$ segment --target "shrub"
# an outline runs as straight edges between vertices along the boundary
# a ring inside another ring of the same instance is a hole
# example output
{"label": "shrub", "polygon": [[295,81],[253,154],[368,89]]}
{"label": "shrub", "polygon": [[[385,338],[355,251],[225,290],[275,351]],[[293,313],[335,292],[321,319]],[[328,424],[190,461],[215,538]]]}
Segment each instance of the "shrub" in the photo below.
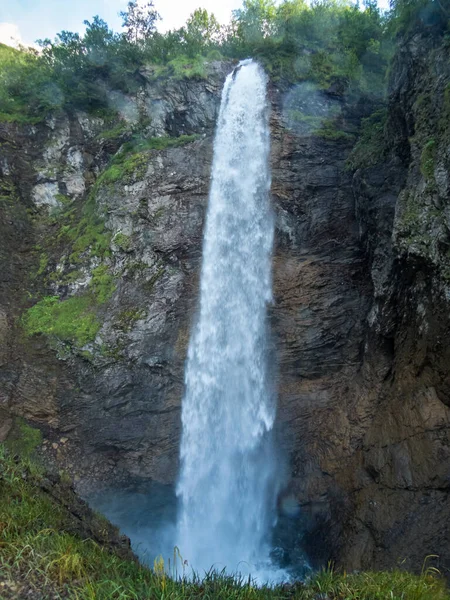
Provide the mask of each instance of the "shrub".
{"label": "shrub", "polygon": [[373,166],[383,159],[386,151],[386,146],[384,130],[387,118],[387,110],[383,108],[376,111],[370,116],[362,120],[360,136],[347,161],[347,169],[355,169],[362,168]]}

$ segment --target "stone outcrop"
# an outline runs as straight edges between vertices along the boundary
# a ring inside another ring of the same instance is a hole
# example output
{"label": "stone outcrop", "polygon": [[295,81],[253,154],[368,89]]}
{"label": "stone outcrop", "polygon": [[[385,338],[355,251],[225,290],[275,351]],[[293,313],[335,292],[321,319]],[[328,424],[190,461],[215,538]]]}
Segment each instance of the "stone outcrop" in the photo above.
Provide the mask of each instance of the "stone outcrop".
{"label": "stone outcrop", "polygon": [[[284,495],[300,505],[302,513],[291,529],[314,563],[332,559],[350,569],[391,567],[404,560],[407,567],[420,570],[426,554],[440,554],[444,569],[450,562],[449,464],[448,277],[448,202],[450,82],[446,50],[439,37],[428,31],[401,43],[392,71],[387,119],[379,163],[353,171],[345,166],[361,120],[376,107],[369,102],[308,88],[270,84],[272,143],[273,201],[277,225],[274,255],[274,302],[270,309],[275,377],[279,401],[278,438],[288,467]],[[173,483],[177,472],[184,361],[191,323],[195,319],[203,226],[208,191],[214,126],[223,80],[233,65],[213,62],[207,80],[159,80],[146,71],[141,92],[133,99],[112,93],[111,100],[128,124],[116,138],[104,134],[109,126],[102,119],[81,113],[58,115],[33,128],[2,126],[0,156],[2,180],[0,329],[1,409],[39,424],[50,442],[42,452],[74,473],[80,491],[138,478]],[[93,288],[98,265],[106,267],[113,286],[106,300],[92,307],[101,325],[93,340],[79,345],[22,334],[19,316],[40,297],[55,295],[65,300]],[[80,208],[92,200],[108,234],[108,252],[100,256],[85,248],[76,254],[62,241],[61,224],[49,215],[64,211],[64,201]],[[133,127],[143,128],[144,137],[170,136],[181,143],[141,150],[125,173],[104,175],[133,137]],[[297,116],[310,110],[315,117],[313,129]],[[333,116],[333,132],[324,125]]]}

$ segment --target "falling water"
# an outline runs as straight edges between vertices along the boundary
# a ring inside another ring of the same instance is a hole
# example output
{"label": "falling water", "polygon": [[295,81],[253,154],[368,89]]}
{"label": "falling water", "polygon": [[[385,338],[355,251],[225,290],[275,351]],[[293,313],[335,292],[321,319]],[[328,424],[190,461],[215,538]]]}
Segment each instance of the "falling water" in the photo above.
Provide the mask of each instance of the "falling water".
{"label": "falling water", "polygon": [[186,389],[182,410],[181,472],[177,490],[180,501],[178,524],[178,546],[191,567],[200,572],[210,569],[256,573],[267,568],[269,553],[269,536],[274,520],[277,485],[276,467],[270,439],[275,417],[275,406],[268,379],[266,306],[271,300],[271,257],[274,223],[269,201],[270,173],[268,164],[269,146],[268,106],[266,98],[267,79],[261,67],[252,61],[243,61],[228,78],[224,86],[215,142],[212,180],[204,241],[199,318],[191,334],[185,378]]}

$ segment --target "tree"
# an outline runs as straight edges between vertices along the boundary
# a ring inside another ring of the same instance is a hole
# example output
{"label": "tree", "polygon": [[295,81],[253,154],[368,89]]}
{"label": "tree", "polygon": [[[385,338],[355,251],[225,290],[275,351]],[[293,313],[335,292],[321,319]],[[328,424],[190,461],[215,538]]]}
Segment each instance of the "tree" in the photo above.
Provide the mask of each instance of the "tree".
{"label": "tree", "polygon": [[183,29],[183,35],[186,46],[186,53],[191,56],[194,56],[209,48],[214,44],[220,42],[220,26],[213,13],[209,14],[207,10],[199,8],[192,13],[187,21],[186,25]]}
{"label": "tree", "polygon": [[242,9],[234,10],[232,15],[237,22],[237,35],[244,44],[248,43],[252,44],[258,42],[271,35],[275,29],[276,9],[274,0],[244,0]]}
{"label": "tree", "polygon": [[390,0],[391,14],[391,27],[397,32],[403,32],[415,27],[419,24],[430,26],[431,25],[441,25],[443,29],[448,28],[448,23],[450,16],[450,7],[448,7],[448,0]]}
{"label": "tree", "polygon": [[152,0],[143,3],[136,0],[128,2],[128,9],[119,13],[123,21],[122,25],[126,28],[126,36],[128,40],[137,43],[141,41],[146,41],[156,30],[156,23],[160,18],[159,13],[155,10],[154,5]]}

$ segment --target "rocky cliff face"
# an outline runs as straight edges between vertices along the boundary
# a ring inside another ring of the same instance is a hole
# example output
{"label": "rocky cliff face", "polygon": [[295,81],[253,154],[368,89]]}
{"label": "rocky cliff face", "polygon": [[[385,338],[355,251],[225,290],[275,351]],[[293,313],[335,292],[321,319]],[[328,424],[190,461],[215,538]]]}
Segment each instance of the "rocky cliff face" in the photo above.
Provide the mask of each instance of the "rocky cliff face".
{"label": "rocky cliff face", "polygon": [[[445,567],[450,559],[448,494],[449,490],[449,393],[447,336],[449,284],[448,190],[450,105],[448,51],[441,39],[424,33],[402,44],[392,71],[387,124],[371,167],[345,168],[361,120],[374,108],[369,102],[300,85],[292,88],[271,84],[273,201],[278,223],[274,256],[274,299],[271,316],[279,408],[279,438],[290,466],[285,492],[303,507],[296,534],[314,561],[334,559],[348,568],[389,567],[404,559],[409,568],[419,569],[426,554],[440,554]],[[127,124],[115,129],[102,118],[77,113],[57,116],[34,128],[1,127],[0,161],[2,180],[0,333],[2,436],[7,436],[12,414],[39,423],[49,441],[46,452],[76,475],[80,489],[134,479],[152,479],[165,483],[174,481],[177,470],[184,360],[191,322],[195,317],[203,224],[209,184],[213,132],[223,80],[233,65],[213,62],[207,80],[161,81],[143,72],[146,83],[136,98],[111,96]],[[63,325],[51,299],[56,295],[67,309]],[[133,145],[133,132],[142,131],[148,144]],[[24,312],[38,300],[39,313]],[[81,309],[71,298],[83,298]]]}

